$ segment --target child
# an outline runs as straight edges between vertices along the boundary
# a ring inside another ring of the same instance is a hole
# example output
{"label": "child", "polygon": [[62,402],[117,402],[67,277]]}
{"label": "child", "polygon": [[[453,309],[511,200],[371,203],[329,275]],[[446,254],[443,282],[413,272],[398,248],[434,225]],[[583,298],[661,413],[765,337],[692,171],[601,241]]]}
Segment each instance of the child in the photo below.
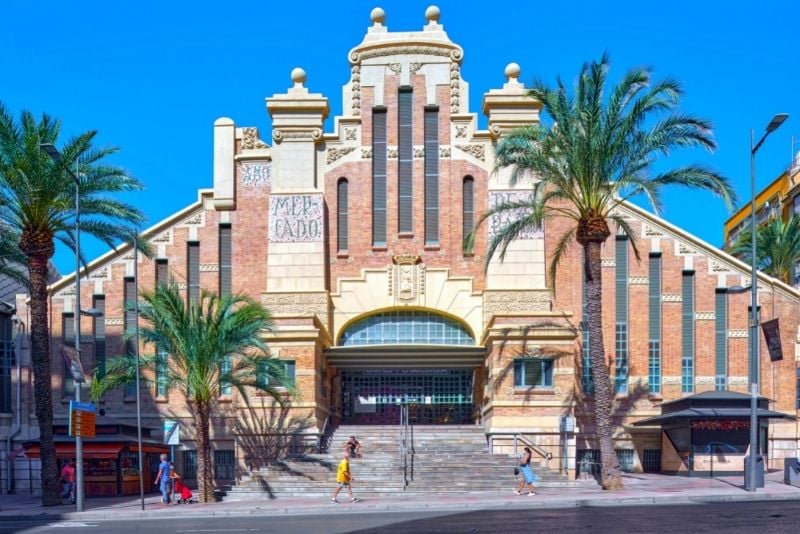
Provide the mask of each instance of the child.
{"label": "child", "polygon": [[351,481],[354,480],[350,473],[349,460],[349,453],[346,452],[338,466],[337,473],[337,487],[334,492],[330,502],[338,504],[337,496],[343,487],[346,487],[352,503],[358,502],[360,500],[353,496],[351,485]]}

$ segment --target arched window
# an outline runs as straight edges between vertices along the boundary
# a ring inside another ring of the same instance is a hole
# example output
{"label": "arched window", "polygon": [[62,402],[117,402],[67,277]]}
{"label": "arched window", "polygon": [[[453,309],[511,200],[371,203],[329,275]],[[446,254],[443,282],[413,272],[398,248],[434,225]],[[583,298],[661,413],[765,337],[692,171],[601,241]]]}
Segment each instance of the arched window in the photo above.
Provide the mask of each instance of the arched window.
{"label": "arched window", "polygon": [[475,340],[464,325],[450,318],[433,313],[421,311],[392,311],[373,315],[357,321],[348,327],[341,337],[340,346],[403,344],[464,345],[475,346]]}
{"label": "arched window", "polygon": [[467,241],[468,238],[473,231],[475,226],[474,215],[474,181],[473,177],[468,175],[463,179],[462,190],[462,200],[463,248],[464,253],[471,253],[472,251]]}
{"label": "arched window", "polygon": [[348,249],[348,180],[342,177],[337,184],[337,250],[340,252],[346,252]]}

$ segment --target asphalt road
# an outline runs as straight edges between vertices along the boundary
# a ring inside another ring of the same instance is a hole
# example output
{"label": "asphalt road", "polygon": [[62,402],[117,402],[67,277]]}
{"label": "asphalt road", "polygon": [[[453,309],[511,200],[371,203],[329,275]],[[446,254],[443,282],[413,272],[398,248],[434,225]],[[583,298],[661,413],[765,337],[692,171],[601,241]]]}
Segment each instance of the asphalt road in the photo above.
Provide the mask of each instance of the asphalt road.
{"label": "asphalt road", "polygon": [[799,532],[800,501],[772,501],[768,502],[686,505],[621,507],[610,506],[546,510],[488,510],[462,512],[334,513],[330,515],[292,516],[226,517],[107,521],[0,521],[0,533],[40,534],[61,532],[65,533],[128,534],[138,533],[159,534],[233,534],[254,532],[292,534],[374,533],[379,534],[468,533],[569,533],[573,532],[673,534],[680,533],[755,533],[762,534]]}

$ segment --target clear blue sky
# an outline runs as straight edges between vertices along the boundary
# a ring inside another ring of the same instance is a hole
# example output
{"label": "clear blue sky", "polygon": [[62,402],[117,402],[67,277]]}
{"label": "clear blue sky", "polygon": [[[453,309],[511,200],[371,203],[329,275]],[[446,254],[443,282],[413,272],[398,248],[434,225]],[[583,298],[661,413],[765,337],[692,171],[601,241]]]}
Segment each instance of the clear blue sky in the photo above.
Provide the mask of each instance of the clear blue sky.
{"label": "clear blue sky", "polygon": [[[0,36],[0,99],[15,112],[25,108],[62,118],[66,135],[92,129],[100,130],[100,141],[123,149],[114,162],[126,167],[145,184],[147,190],[126,197],[144,210],[152,224],[195,200],[197,188],[212,187],[212,124],[217,117],[229,116],[240,126],[259,126],[267,143],[270,127],[263,98],[288,89],[290,69],[301,65],[308,73],[307,87],[329,97],[332,115],[341,114],[341,87],[349,78],[347,51],[360,42],[370,24],[369,11],[378,4],[385,9],[390,31],[422,29],[427,1],[284,2],[239,0],[234,2],[162,1],[110,2],[106,1],[6,0],[0,9],[4,23]],[[470,109],[479,112],[483,93],[504,83],[503,67],[512,60],[522,65],[522,81],[574,79],[583,61],[599,58],[604,51],[611,53],[614,79],[631,66],[651,64],[659,75],[675,77],[685,83],[684,111],[712,119],[719,148],[716,153],[682,152],[669,159],[675,164],[696,161],[713,166],[731,179],[741,199],[749,197],[749,129],[760,132],[776,111],[793,115],[758,154],[759,188],[770,182],[790,162],[792,134],[800,140],[800,45],[795,28],[800,16],[798,0],[739,1],[604,2],[577,0],[566,2],[476,2],[436,1],[442,12],[441,20],[450,38],[464,48],[463,78],[470,83]],[[673,189],[665,195],[666,219],[712,243],[721,244],[723,221],[729,216],[722,203],[705,193]],[[73,255],[60,249],[54,261],[62,272],[73,271]],[[103,245],[88,243],[89,258],[105,251]]]}

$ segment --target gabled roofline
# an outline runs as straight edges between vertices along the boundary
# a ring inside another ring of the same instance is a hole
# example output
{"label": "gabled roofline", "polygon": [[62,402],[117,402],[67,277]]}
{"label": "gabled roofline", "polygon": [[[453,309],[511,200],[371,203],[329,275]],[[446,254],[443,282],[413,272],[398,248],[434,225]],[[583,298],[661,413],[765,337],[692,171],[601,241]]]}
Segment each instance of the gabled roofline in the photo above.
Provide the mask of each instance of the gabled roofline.
{"label": "gabled roofline", "polygon": [[[198,189],[198,200],[149,227],[141,232],[142,236],[147,237],[160,232],[173,225],[193,212],[204,207],[205,200],[213,198],[213,189],[209,188]],[[132,249],[132,245],[128,243],[123,243],[116,249],[112,249],[102,255],[89,263],[80,271],[84,277],[98,268]],[[51,296],[55,293],[74,283],[75,275],[75,271],[63,276],[48,287],[48,291]]]}
{"label": "gabled roofline", "polygon": [[[632,212],[637,216],[659,226],[668,233],[697,247],[709,255],[720,259],[740,271],[742,276],[751,276],[751,266],[724,251],[681,229],[664,219],[628,201],[623,201],[618,207]],[[758,281],[779,289],[788,296],[796,300],[800,300],[800,291],[778,279],[759,271],[757,275]]]}

